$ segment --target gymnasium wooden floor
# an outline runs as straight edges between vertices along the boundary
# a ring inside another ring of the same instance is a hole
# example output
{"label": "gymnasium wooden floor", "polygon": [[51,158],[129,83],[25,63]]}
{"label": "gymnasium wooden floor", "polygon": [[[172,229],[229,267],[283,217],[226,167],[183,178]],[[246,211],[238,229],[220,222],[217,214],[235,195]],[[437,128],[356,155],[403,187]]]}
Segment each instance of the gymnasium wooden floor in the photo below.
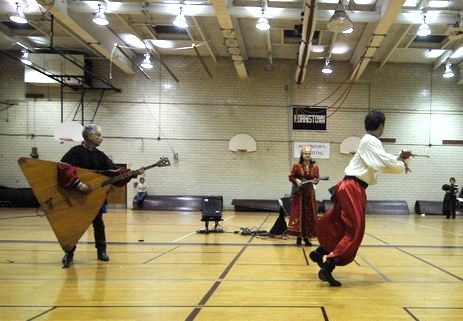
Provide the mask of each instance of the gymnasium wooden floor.
{"label": "gymnasium wooden floor", "polygon": [[0,214],[0,320],[58,320],[63,321],[86,320],[182,320],[190,321],[235,320],[328,320],[332,321],[391,320],[450,321],[463,320],[463,218],[458,215],[456,220],[446,220],[439,216],[367,216],[367,231],[355,262],[345,267],[338,267],[333,274],[344,283],[341,288],[332,288],[317,279],[318,267],[307,259],[311,248],[295,246],[294,239],[261,238],[232,233],[241,227],[271,229],[277,217],[277,213],[255,213],[227,211],[223,213],[225,234],[196,234],[196,230],[203,228],[199,213],[185,212],[157,212],[122,210],[112,210],[105,216],[110,262],[97,262],[92,229],[81,239],[76,252],[74,266],[62,270],[60,261],[63,254],[45,218],[36,215],[35,210],[23,209],[1,209]]}

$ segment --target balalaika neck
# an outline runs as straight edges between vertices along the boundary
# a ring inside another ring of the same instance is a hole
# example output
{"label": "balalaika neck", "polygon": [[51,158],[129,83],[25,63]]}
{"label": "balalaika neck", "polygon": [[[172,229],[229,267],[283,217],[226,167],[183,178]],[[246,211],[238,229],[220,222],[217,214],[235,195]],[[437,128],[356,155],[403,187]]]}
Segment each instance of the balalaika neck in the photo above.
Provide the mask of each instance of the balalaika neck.
{"label": "balalaika neck", "polygon": [[[101,183],[101,187],[103,187],[103,186],[116,183],[129,177],[136,177],[138,172],[138,170],[134,170],[129,172],[112,177],[111,177]],[[146,170],[154,167],[157,166],[157,163],[150,165],[143,168]]]}

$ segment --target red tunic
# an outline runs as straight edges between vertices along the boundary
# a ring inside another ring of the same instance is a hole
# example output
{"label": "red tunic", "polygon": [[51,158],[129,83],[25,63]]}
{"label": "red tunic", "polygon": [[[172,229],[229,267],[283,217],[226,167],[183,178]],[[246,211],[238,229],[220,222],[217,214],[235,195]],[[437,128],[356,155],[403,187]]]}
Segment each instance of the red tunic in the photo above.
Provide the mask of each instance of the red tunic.
{"label": "red tunic", "polygon": [[[310,238],[316,236],[317,211],[318,212],[314,188],[312,183],[308,183],[292,195],[290,217],[288,227],[288,234],[291,235],[306,238]],[[308,180],[316,178],[319,179],[319,167],[313,162],[307,171],[303,164],[295,163],[289,175],[289,180],[294,184],[296,184],[296,179],[303,180]]]}

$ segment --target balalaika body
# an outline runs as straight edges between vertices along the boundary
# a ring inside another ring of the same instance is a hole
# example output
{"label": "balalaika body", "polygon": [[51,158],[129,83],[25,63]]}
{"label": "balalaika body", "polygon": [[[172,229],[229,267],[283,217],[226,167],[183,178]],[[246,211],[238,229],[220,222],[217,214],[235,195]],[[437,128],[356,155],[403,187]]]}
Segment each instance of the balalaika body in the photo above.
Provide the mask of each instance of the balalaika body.
{"label": "balalaika body", "polygon": [[[81,181],[92,187],[93,190],[87,194],[82,193],[72,188],[68,189],[64,189],[58,185],[58,174],[57,163],[53,162],[30,158],[19,158],[18,163],[30,185],[34,194],[41,206],[63,250],[69,250],[76,245],[78,241],[88,228],[98,213],[111,187],[114,183],[127,178],[136,176],[137,171],[132,171],[116,176],[108,178],[107,176],[85,169],[77,168],[77,175]],[[161,158],[158,162],[145,168],[169,166],[171,162],[166,158]]]}

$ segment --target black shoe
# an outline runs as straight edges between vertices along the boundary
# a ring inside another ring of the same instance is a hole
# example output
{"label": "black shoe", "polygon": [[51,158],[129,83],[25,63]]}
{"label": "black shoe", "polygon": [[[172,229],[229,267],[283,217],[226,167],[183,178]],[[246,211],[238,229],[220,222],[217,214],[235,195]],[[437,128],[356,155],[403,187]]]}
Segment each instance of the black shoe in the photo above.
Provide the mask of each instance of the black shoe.
{"label": "black shoe", "polygon": [[302,242],[302,241],[301,237],[297,237],[296,244],[297,246],[301,246]]}
{"label": "black shoe", "polygon": [[69,268],[73,261],[73,258],[74,252],[66,252],[63,258],[62,259],[63,268]]}
{"label": "black shoe", "polygon": [[110,259],[105,250],[98,250],[98,260],[105,261],[109,261]]}
{"label": "black shoe", "polygon": [[338,281],[332,276],[331,272],[327,272],[329,271],[322,269],[318,272],[318,276],[320,280],[327,282],[331,285],[329,286],[338,287],[342,285],[342,283]]}
{"label": "black shoe", "polygon": [[338,281],[332,276],[332,272],[335,268],[335,265],[332,259],[327,259],[322,265],[321,269],[318,273],[318,275],[319,279],[330,284],[330,286],[337,287],[342,285],[342,283]]}
{"label": "black shoe", "polygon": [[315,251],[310,252],[309,256],[312,261],[316,263],[317,263],[320,268],[323,268],[323,255],[314,250]]}
{"label": "black shoe", "polygon": [[303,240],[306,246],[312,246],[312,243],[307,239],[309,238],[303,238]]}

